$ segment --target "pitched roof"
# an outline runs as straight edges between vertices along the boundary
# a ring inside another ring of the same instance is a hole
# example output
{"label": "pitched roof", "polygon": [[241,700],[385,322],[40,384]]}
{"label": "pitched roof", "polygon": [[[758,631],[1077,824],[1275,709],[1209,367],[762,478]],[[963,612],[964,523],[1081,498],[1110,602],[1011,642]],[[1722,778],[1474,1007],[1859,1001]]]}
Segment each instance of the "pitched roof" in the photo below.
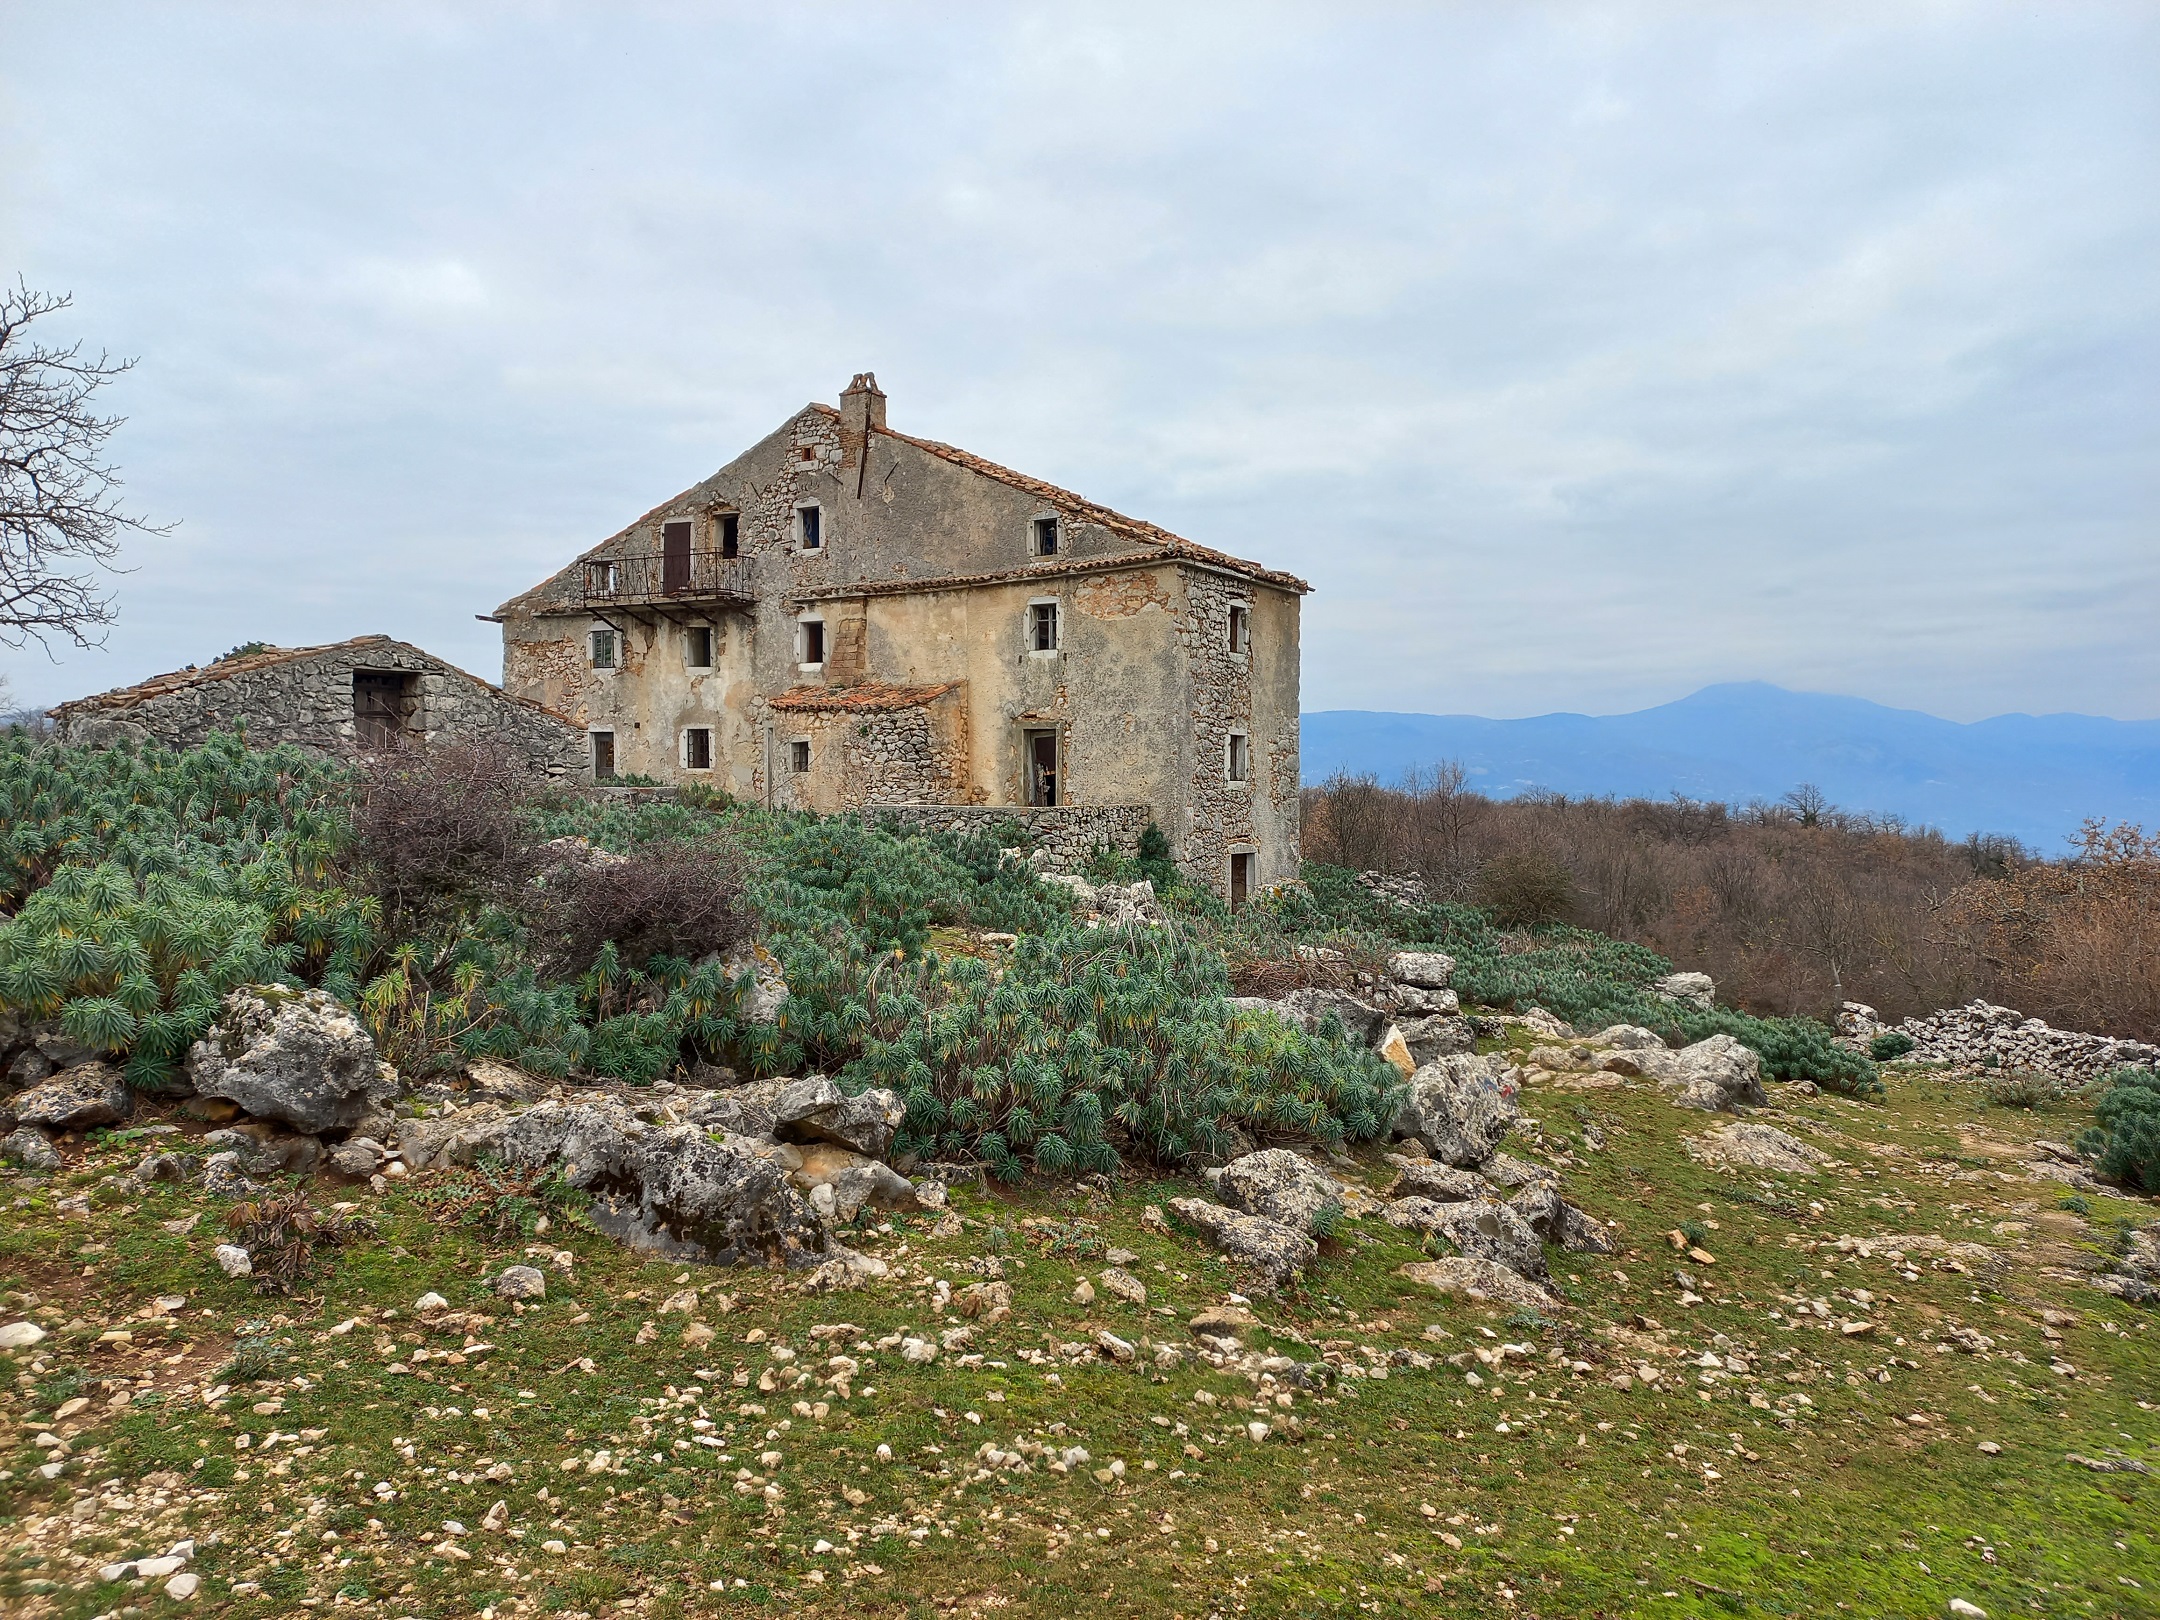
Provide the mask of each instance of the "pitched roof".
{"label": "pitched roof", "polygon": [[173,692],[226,681],[323,655],[353,652],[372,647],[395,648],[424,660],[430,667],[461,678],[520,705],[569,721],[531,700],[503,692],[501,688],[415,646],[379,633],[328,644],[296,648],[268,647],[260,652],[216,660],[206,665],[158,675],[132,685],[66,702],[50,711],[55,718],[78,712],[126,710]]}
{"label": "pitched roof", "polygon": [[[1132,518],[1056,485],[1016,471],[956,447],[874,426],[870,436],[905,444],[962,469],[1007,485],[1148,549],[1131,555],[1094,560],[1094,566],[1111,569],[1147,564],[1167,557],[1219,569],[1303,595],[1312,589],[1304,579],[1193,542],[1147,521]],[[569,611],[575,604],[548,598],[547,586],[576,577],[573,571],[585,561],[601,557],[630,534],[680,509],[682,502],[710,482],[709,478],[665,501],[574,558],[571,564],[500,605],[488,619],[515,612]],[[951,589],[996,582],[1012,574],[946,576],[943,580],[919,582],[920,588]],[[879,595],[918,588],[918,582],[865,582],[859,586],[879,585]],[[836,421],[840,414],[835,407],[813,401],[804,409]],[[818,594],[866,594],[865,590],[832,589]]]}
{"label": "pitched roof", "polygon": [[960,681],[915,685],[868,681],[845,687],[796,686],[769,701],[772,708],[792,712],[889,712],[921,706],[963,685]]}

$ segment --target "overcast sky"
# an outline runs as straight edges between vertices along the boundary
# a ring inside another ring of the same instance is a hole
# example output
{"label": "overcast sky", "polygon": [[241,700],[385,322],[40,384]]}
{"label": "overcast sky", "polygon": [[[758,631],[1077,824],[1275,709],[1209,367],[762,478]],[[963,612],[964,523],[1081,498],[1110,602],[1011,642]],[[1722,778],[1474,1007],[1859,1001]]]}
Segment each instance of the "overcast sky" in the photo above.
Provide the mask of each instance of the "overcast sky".
{"label": "overcast sky", "polygon": [[493,678],[501,657],[486,611],[866,368],[878,372],[896,428],[956,443],[1314,582],[1305,610],[1305,708],[1616,713],[1735,678],[1847,693],[1963,719],[2012,710],[2160,714],[2160,5],[1935,4],[1088,6],[59,5],[0,0],[0,270],[77,299],[51,330],[141,357],[116,397],[131,502],[177,531],[132,547],[118,623],[101,653],[0,654],[19,699],[53,702],[209,658],[248,638],[298,644],[387,630]]}

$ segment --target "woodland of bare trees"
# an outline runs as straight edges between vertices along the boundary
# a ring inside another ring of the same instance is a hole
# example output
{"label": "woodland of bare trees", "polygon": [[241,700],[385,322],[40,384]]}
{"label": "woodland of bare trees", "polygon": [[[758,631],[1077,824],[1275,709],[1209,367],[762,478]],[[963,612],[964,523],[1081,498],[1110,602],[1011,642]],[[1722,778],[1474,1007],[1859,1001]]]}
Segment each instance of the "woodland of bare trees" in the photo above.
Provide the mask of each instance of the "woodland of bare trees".
{"label": "woodland of bare trees", "polygon": [[1481,905],[1511,927],[1563,921],[1650,946],[1683,968],[1712,973],[1724,995],[1753,1013],[1829,1015],[1841,1000],[1866,1001],[1892,1020],[1984,996],[2063,1026],[2147,1040],[2160,1039],[2160,840],[2132,827],[2088,826],[2072,858],[2042,861],[2008,838],[1976,836],[1953,842],[1934,830],[1838,810],[1807,785],[1775,803],[1577,799],[1543,793],[1498,801],[1470,791],[1461,765],[1449,763],[1410,772],[1397,787],[1342,774],[1304,794],[1304,855],[1353,868],[1420,873],[1438,897]]}

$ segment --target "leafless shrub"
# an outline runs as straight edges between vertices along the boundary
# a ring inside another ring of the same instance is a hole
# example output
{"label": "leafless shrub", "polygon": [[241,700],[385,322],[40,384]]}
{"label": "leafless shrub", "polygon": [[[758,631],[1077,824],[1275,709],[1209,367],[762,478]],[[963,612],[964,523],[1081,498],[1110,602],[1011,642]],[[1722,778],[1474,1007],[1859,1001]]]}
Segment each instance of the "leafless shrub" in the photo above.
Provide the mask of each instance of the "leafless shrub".
{"label": "leafless shrub", "polygon": [[474,745],[433,744],[404,747],[363,761],[353,814],[353,859],[359,881],[381,900],[386,927],[394,933],[478,900],[513,898],[542,863],[528,811],[539,785],[524,759],[510,750]]}
{"label": "leafless shrub", "polygon": [[715,834],[701,839],[648,844],[629,856],[565,861],[548,871],[537,886],[541,897],[530,911],[536,930],[546,936],[555,965],[572,974],[590,967],[604,944],[613,943],[625,964],[641,968],[653,955],[664,954],[694,961],[710,953],[727,953],[749,935],[751,920],[743,901],[745,862],[739,847]]}

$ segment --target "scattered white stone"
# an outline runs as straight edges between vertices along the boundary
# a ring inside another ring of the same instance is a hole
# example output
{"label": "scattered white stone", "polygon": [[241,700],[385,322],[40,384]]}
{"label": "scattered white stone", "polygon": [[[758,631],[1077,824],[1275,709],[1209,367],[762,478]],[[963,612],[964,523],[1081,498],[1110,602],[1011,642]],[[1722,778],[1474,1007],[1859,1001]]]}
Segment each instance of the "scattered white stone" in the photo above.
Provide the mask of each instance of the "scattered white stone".
{"label": "scattered white stone", "polygon": [[545,1299],[546,1283],[544,1273],[529,1265],[515,1265],[506,1268],[494,1281],[494,1290],[500,1297],[519,1301]]}
{"label": "scattered white stone", "polygon": [[178,1601],[186,1601],[196,1596],[201,1586],[201,1577],[191,1571],[174,1575],[167,1583],[165,1589],[167,1597]]}
{"label": "scattered white stone", "polygon": [[1947,1613],[1963,1620],[1987,1620],[1987,1612],[1966,1600],[1952,1597],[1947,1604]]}
{"label": "scattered white stone", "polygon": [[214,1258],[227,1276],[235,1279],[250,1276],[252,1272],[252,1261],[247,1251],[239,1246],[227,1244],[218,1246],[214,1253]]}
{"label": "scattered white stone", "polygon": [[45,1330],[36,1324],[25,1321],[17,1321],[0,1326],[0,1349],[26,1348],[38,1344],[47,1336]]}
{"label": "scattered white stone", "polygon": [[447,1310],[450,1302],[438,1293],[430,1292],[422,1294],[413,1307],[417,1313],[427,1313]]}

